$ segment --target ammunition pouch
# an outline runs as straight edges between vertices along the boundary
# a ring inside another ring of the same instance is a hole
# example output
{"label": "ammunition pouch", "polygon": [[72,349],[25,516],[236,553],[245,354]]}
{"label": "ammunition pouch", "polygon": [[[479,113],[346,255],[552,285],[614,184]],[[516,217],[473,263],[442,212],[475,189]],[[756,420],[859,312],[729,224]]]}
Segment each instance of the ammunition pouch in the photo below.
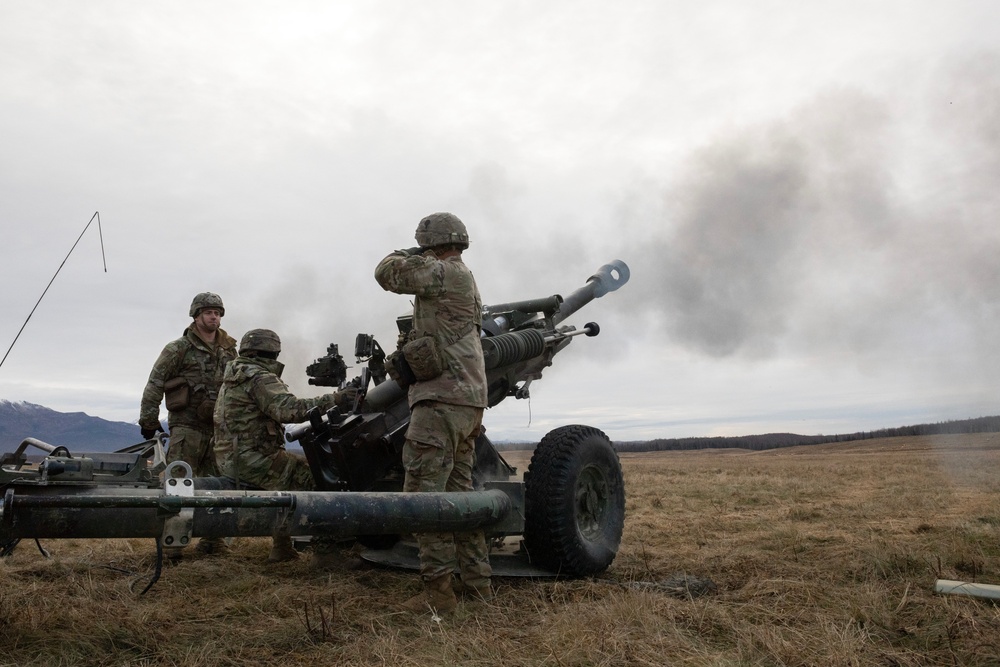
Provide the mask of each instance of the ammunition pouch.
{"label": "ammunition pouch", "polygon": [[406,389],[411,385],[416,382],[416,378],[401,350],[397,350],[387,355],[384,364],[387,375],[399,385],[402,389]]}
{"label": "ammunition pouch", "polygon": [[206,398],[196,409],[196,413],[199,419],[204,422],[212,423],[214,419],[214,411],[216,400]]}
{"label": "ammunition pouch", "polygon": [[177,412],[182,411],[190,405],[191,391],[190,386],[186,378],[182,377],[177,377],[169,380],[164,383],[164,395],[166,407],[169,412]]}
{"label": "ammunition pouch", "polygon": [[[415,382],[432,380],[442,375],[446,367],[441,345],[433,335],[419,333],[413,329],[404,334],[401,333],[397,350],[386,357],[384,366],[387,373],[401,388],[405,389]],[[468,327],[453,337],[444,341],[444,347],[447,348],[478,327],[478,323],[470,323]]]}
{"label": "ammunition pouch", "polygon": [[416,381],[427,381],[439,377],[444,371],[444,362],[439,346],[433,336],[426,335],[417,337],[403,345],[401,350],[403,358],[408,365]]}

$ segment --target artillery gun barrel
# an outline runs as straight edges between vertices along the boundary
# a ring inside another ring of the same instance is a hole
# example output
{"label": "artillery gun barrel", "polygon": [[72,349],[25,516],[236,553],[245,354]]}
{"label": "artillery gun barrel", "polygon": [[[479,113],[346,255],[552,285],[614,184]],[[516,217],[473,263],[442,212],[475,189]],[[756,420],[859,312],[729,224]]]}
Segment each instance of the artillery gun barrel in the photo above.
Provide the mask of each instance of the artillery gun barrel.
{"label": "artillery gun barrel", "polygon": [[619,288],[629,281],[630,270],[624,262],[616,259],[602,266],[589,278],[584,286],[576,290],[566,297],[556,294],[552,296],[485,306],[484,310],[488,316],[496,315],[494,322],[499,332],[509,332],[512,324],[499,314],[515,311],[522,313],[538,313],[545,319],[551,318],[553,326],[565,320],[591,301]]}
{"label": "artillery gun barrel", "polygon": [[584,286],[576,290],[563,299],[558,311],[552,315],[553,323],[557,324],[569,317],[591,301],[619,288],[629,281],[630,273],[629,269],[625,262],[616,259],[602,266],[589,278]]}
{"label": "artillery gun barrel", "polygon": [[398,383],[392,380],[387,380],[376,386],[370,388],[365,397],[364,411],[383,411],[387,410],[402,399],[406,398],[407,394],[406,390],[400,387]]}
{"label": "artillery gun barrel", "polygon": [[0,511],[0,541],[23,538],[155,538],[163,535],[165,518],[184,508],[193,508],[192,536],[196,537],[269,536],[279,531],[297,535],[355,536],[417,532],[463,532],[498,524],[509,516],[513,503],[504,491],[496,489],[482,491],[441,493],[212,491],[196,490],[192,497],[169,496],[157,489],[59,488],[7,488]]}
{"label": "artillery gun barrel", "polygon": [[[575,332],[548,330],[544,331],[538,326],[542,319],[546,329],[552,329],[591,301],[619,288],[629,281],[630,273],[627,263],[616,259],[602,266],[587,280],[586,284],[564,298],[558,295],[485,306],[484,312],[487,318],[494,316],[494,336],[486,336],[482,339],[486,369],[492,370],[542,356],[547,346],[579,334],[596,335],[600,327],[590,322],[580,331]],[[405,399],[408,393],[393,381],[387,381],[371,388],[367,393],[362,408],[364,412],[393,412],[392,421],[405,420],[409,412]],[[286,437],[290,441],[299,440],[313,429],[311,423],[305,422],[290,428]],[[502,315],[513,311],[535,316],[519,323],[511,323]]]}

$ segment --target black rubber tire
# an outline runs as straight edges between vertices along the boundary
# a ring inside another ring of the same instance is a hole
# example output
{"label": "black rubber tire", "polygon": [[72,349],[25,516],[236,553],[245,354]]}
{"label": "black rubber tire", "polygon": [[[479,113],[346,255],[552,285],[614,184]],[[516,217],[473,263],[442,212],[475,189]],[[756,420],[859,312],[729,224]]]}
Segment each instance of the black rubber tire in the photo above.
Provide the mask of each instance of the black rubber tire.
{"label": "black rubber tire", "polygon": [[531,563],[566,576],[584,576],[602,572],[610,566],[619,548],[624,523],[625,501],[623,476],[617,453],[607,436],[598,429],[581,425],[572,425],[555,429],[546,435],[536,448],[525,476],[525,521],[524,544]]}

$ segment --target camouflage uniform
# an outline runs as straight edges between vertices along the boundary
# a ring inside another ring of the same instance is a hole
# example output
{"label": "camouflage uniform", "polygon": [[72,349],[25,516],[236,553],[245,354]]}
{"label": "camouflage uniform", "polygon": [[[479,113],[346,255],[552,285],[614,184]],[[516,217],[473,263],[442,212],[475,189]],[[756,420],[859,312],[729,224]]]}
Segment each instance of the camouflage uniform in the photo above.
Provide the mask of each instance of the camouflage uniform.
{"label": "camouflage uniform", "polygon": [[280,378],[284,365],[276,360],[240,356],[227,367],[215,410],[215,458],[221,475],[234,479],[240,484],[270,490],[312,490],[316,487],[305,457],[287,452],[285,448],[283,424],[304,421],[309,410],[315,406],[325,410],[335,405],[336,393],[331,393],[316,398],[300,399],[290,393],[286,384]]}
{"label": "camouflage uniform", "polygon": [[[472,474],[475,452],[475,439],[480,433],[483,411],[487,404],[487,382],[480,338],[482,303],[473,274],[458,255],[439,260],[432,252],[413,254],[409,251],[397,251],[382,259],[375,271],[375,278],[385,290],[414,296],[413,325],[418,334],[434,336],[442,353],[445,370],[439,377],[410,385],[408,396],[411,418],[403,453],[405,472],[404,491],[468,491],[473,489]],[[467,533],[434,533],[417,535],[423,582],[431,582],[449,576],[457,564],[460,570],[463,587],[488,588],[491,571],[484,535],[481,530]]]}
{"label": "camouflage uniform", "polygon": [[221,328],[217,330],[215,345],[209,345],[198,336],[193,322],[180,338],[167,344],[154,364],[142,396],[139,422],[140,428],[153,430],[159,427],[159,407],[164,395],[164,384],[174,378],[186,378],[190,394],[188,406],[181,410],[169,412],[168,419],[170,434],[167,463],[181,460],[188,463],[197,478],[217,475],[212,445],[214,405],[227,363],[237,357],[236,341]]}

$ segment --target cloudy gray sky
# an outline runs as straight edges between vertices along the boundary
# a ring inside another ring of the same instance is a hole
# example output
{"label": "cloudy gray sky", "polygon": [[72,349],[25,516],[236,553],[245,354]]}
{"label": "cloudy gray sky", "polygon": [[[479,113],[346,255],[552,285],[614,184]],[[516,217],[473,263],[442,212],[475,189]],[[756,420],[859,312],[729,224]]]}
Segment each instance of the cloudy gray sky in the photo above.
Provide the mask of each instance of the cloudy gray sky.
{"label": "cloudy gray sky", "polygon": [[426,213],[448,209],[466,220],[473,241],[466,255],[487,304],[570,292],[607,260],[623,259],[632,269],[631,282],[569,321],[601,323],[600,337],[576,340],[532,388],[532,402],[509,400],[486,414],[494,438],[536,439],[562,423],[588,423],[618,439],[763,433],[834,433],[998,413],[1000,257],[1000,2],[980,1],[712,2],[475,2],[452,0],[345,2],[0,2],[0,346],[7,348],[88,220],[99,210],[108,269],[104,273],[96,221],[79,242],[0,370],[0,398],[132,422],[150,366],[165,343],[181,334],[194,293],[218,291],[228,306],[222,326],[238,338],[247,328],[272,327],[285,339],[286,380],[299,394],[312,395],[303,367],[334,341],[349,353],[356,332],[374,333],[386,348],[394,343],[394,317],[408,309],[407,298],[382,292],[371,276],[377,260],[394,248],[411,246],[415,223]]}

